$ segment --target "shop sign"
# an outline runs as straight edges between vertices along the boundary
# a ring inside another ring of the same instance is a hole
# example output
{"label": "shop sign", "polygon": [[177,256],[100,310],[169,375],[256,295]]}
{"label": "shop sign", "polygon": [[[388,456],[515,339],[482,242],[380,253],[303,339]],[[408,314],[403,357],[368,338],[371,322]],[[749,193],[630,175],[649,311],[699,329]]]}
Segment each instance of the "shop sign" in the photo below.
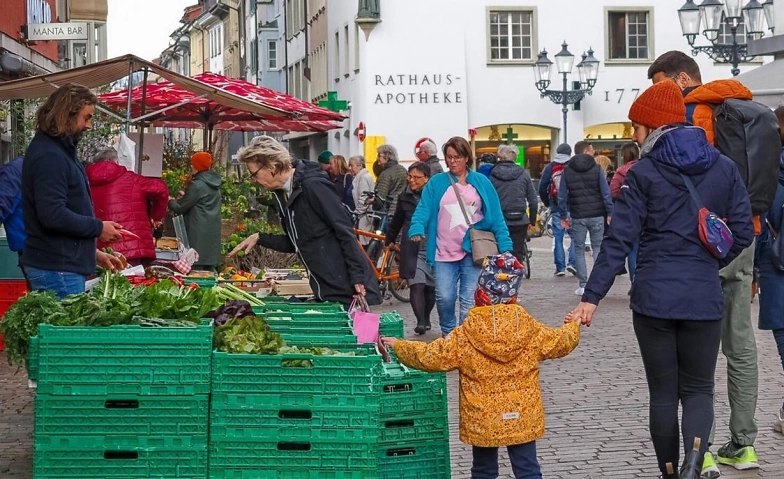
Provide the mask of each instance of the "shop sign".
{"label": "shop sign", "polygon": [[52,16],[51,7],[46,0],[27,0],[27,25],[38,24],[43,24],[52,23]]}
{"label": "shop sign", "polygon": [[44,41],[67,40],[88,40],[88,23],[44,23],[42,24],[31,24],[27,26],[27,39],[30,41]]}
{"label": "shop sign", "polygon": [[463,79],[452,73],[448,74],[409,74],[375,75],[374,86],[377,90],[373,104],[458,104],[463,103],[463,93],[457,83]]}

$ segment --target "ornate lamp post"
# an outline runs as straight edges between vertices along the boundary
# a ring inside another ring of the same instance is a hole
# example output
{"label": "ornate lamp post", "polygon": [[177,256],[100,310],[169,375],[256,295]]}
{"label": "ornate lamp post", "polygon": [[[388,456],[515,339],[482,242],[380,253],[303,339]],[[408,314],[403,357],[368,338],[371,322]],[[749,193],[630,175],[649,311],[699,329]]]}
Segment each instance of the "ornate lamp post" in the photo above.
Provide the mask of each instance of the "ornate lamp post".
{"label": "ornate lamp post", "polygon": [[567,142],[567,124],[568,106],[582,100],[586,94],[590,96],[598,78],[599,61],[593,55],[592,49],[582,55],[580,63],[576,65],[580,79],[579,84],[579,89],[568,90],[567,76],[572,72],[574,64],[574,56],[568,50],[568,45],[564,41],[561,51],[554,56],[558,73],[562,75],[562,90],[547,90],[550,83],[552,61],[547,57],[547,51],[542,49],[534,66],[535,84],[540,93],[542,98],[548,97],[553,103],[562,105],[563,121],[563,142]]}
{"label": "ornate lamp post", "polygon": [[[693,0],[688,0],[678,11],[682,31],[692,49],[692,53],[695,57],[699,52],[704,52],[713,60],[720,63],[728,63],[732,65],[732,75],[737,76],[740,72],[737,65],[755,58],[748,55],[746,42],[738,43],[738,30],[740,26],[744,26],[746,36],[751,39],[760,39],[764,34],[763,24],[765,20],[771,33],[774,29],[773,6],[773,0],[765,0],[763,4],[758,0],[750,0],[741,8],[741,0],[704,0],[698,7]],[[732,39],[731,43],[721,43],[721,30],[724,23],[729,26]],[[702,25],[702,33],[712,45],[700,46],[694,45]]]}

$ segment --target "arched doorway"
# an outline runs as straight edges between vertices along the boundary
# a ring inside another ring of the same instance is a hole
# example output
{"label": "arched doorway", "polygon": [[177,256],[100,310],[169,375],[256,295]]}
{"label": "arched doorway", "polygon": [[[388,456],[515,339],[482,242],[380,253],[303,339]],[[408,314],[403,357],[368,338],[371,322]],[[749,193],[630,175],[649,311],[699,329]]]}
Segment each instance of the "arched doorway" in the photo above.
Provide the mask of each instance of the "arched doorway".
{"label": "arched doorway", "polygon": [[584,128],[584,136],[586,140],[591,142],[597,155],[603,155],[608,157],[617,169],[620,165],[620,151],[624,144],[631,141],[632,131],[632,126],[630,122],[616,122],[591,126]]}
{"label": "arched doorway", "polygon": [[559,130],[544,126],[525,124],[498,124],[476,128],[476,135],[472,137],[472,143],[476,156],[486,153],[496,153],[498,146],[505,143],[512,143],[520,147],[520,155],[517,162],[524,166],[530,173],[533,178],[539,178],[544,167],[550,160],[554,145],[557,145]]}

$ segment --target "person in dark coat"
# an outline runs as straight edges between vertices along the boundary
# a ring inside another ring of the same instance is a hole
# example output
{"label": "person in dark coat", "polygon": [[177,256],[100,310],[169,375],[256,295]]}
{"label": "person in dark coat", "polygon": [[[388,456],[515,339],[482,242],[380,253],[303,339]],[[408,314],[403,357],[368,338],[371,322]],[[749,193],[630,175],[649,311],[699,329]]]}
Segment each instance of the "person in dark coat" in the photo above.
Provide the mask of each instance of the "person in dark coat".
{"label": "person in dark coat", "polygon": [[65,84],[54,92],[38,110],[36,134],[27,149],[22,169],[22,206],[25,230],[27,236],[21,262],[32,290],[53,292],[60,297],[84,292],[86,277],[95,273],[97,265],[114,270],[122,267],[119,259],[96,249],[96,239],[108,243],[119,240],[121,225],[112,221],[102,221],[95,217],[86,173],[77,156],[77,145],[83,134],[92,127],[92,117],[98,100],[88,88],[74,84]]}
{"label": "person in dark coat", "polygon": [[498,161],[490,170],[489,177],[498,194],[502,210],[513,244],[513,254],[521,264],[525,264],[525,254],[528,229],[531,224],[535,224],[538,210],[538,195],[531,179],[525,169],[515,163],[519,153],[518,146],[505,144],[498,147]]}
{"label": "person in dark coat", "polygon": [[[634,129],[634,140],[642,144],[640,160],[628,172],[613,212],[611,225],[578,307],[566,317],[590,325],[599,301],[606,296],[634,243],[639,237],[640,245],[636,275],[631,294],[633,322],[647,379],[650,397],[650,434],[663,478],[698,479],[713,422],[714,376],[722,330],[723,299],[719,270],[752,244],[754,237],[750,201],[734,161],[722,155],[708,142],[703,129],[685,124],[685,108],[679,88],[671,81],[654,84],[636,99],[628,113]],[[686,185],[687,178],[692,182],[706,208],[724,218],[735,239],[725,259],[716,259],[702,243],[698,230],[698,207]],[[679,399],[683,409],[683,445],[687,452],[684,465],[697,463],[692,467],[682,467],[679,476],[667,473],[667,464],[678,466],[681,448],[678,421]],[[691,450],[696,438],[702,439],[698,452]]]}
{"label": "person in dark coat", "polygon": [[429,138],[425,137],[420,139],[416,142],[414,151],[417,159],[427,165],[430,169],[431,173],[431,177],[439,173],[445,172],[437,156],[437,147],[434,141]]}
{"label": "person in dark coat", "polygon": [[377,175],[373,208],[377,213],[388,212],[390,217],[394,214],[399,194],[403,192],[407,186],[407,171],[405,167],[399,164],[399,157],[396,149],[393,145],[384,144],[377,148],[377,158],[376,163],[382,167]]}
{"label": "person in dark coat", "polygon": [[272,137],[258,136],[253,139],[251,144],[238,152],[238,159],[247,165],[251,179],[264,188],[273,192],[281,215],[284,234],[254,234],[247,238],[228,255],[233,256],[242,250],[248,254],[256,245],[287,253],[296,253],[309,273],[310,286],[316,299],[320,301],[336,301],[348,307],[357,295],[364,295],[369,305],[380,304],[379,284],[353,232],[350,219],[337,196],[327,174],[316,162],[305,160],[292,160],[290,153]]}
{"label": "person in dark coat", "polygon": [[400,259],[399,272],[400,278],[408,280],[410,291],[410,302],[417,321],[414,333],[421,335],[431,328],[430,315],[435,305],[435,283],[432,269],[427,262],[426,251],[426,246],[424,242],[417,243],[410,240],[408,236],[408,231],[412,217],[421,197],[422,190],[430,179],[432,169],[424,162],[417,162],[408,167],[408,188],[399,196],[397,208],[387,230],[385,243],[389,245],[395,242],[400,234]]}
{"label": "person in dark coat", "polygon": [[[153,225],[160,225],[166,215],[169,193],[166,185],[161,179],[145,177],[127,169],[118,163],[117,151],[113,148],[108,148],[98,153],[86,170],[91,190],[96,217],[103,220],[113,220],[123,225],[125,229],[137,235],[139,238],[123,238],[111,246],[114,251],[123,254],[131,265],[146,265],[156,259],[155,246],[152,231]],[[106,245],[99,242],[97,247],[102,248]]]}
{"label": "person in dark coat", "polygon": [[197,152],[191,157],[192,171],[192,179],[184,192],[180,192],[178,199],[170,198],[169,207],[176,215],[184,215],[185,225],[188,237],[189,246],[197,251],[199,258],[193,265],[196,270],[216,271],[221,262],[221,204],[222,200],[220,188],[222,180],[219,174],[211,169],[212,163],[212,156],[207,152]]}

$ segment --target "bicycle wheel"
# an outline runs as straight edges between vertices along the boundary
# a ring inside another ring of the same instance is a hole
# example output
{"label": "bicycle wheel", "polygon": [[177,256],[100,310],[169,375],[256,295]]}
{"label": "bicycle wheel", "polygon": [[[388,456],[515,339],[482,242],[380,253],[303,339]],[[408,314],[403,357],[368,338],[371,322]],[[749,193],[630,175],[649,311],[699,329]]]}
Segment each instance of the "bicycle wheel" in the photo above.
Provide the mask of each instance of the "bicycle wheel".
{"label": "bicycle wheel", "polygon": [[553,219],[551,215],[548,215],[546,222],[543,227],[544,231],[544,232],[548,237],[553,238],[554,232],[553,234],[553,230],[552,223]]}
{"label": "bicycle wheel", "polygon": [[526,244],[525,251],[525,277],[526,279],[530,279],[531,275],[531,264],[530,259],[532,255],[532,253],[528,248]]}
{"label": "bicycle wheel", "polygon": [[[410,288],[406,279],[400,278],[396,280],[387,280],[387,287],[390,293],[398,300],[405,303],[410,303]],[[399,271],[399,253],[394,255],[392,259],[388,264],[386,270],[386,274],[389,275]]]}

